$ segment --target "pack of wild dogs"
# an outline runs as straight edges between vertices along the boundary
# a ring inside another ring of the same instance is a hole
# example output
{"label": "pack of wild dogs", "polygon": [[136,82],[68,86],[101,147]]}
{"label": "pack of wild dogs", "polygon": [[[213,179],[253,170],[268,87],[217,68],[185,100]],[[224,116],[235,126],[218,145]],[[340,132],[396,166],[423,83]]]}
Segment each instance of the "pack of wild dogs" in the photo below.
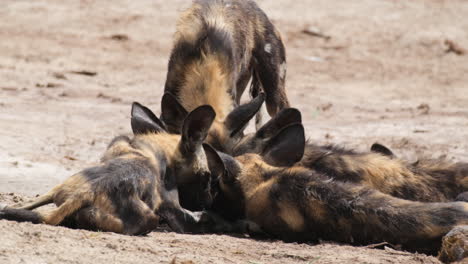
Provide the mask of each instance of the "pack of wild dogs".
{"label": "pack of wild dogs", "polygon": [[[252,236],[276,238],[286,241],[311,242],[323,240],[360,245],[383,242],[400,245],[403,249],[436,254],[441,244],[441,238],[456,226],[468,223],[468,164],[426,159],[411,163],[397,157],[385,146],[375,143],[369,152],[359,152],[330,145],[319,145],[306,141],[299,110],[291,108],[285,91],[286,57],[280,34],[262,10],[251,0],[196,0],[179,18],[170,57],[164,95],[161,101],[161,114],[159,119],[149,108],[134,102],[131,109],[131,125],[134,136],[119,136],[111,141],[98,166],[82,170],[31,203],[18,207],[2,206],[0,219],[23,221],[136,235],[149,233],[163,222],[176,232],[199,233],[246,233]],[[249,85],[251,101],[241,106],[239,99]],[[248,134],[243,131],[254,116],[256,132]],[[33,209],[51,203],[57,205],[53,210],[38,212]],[[262,109],[265,103],[270,119],[265,123]]]}

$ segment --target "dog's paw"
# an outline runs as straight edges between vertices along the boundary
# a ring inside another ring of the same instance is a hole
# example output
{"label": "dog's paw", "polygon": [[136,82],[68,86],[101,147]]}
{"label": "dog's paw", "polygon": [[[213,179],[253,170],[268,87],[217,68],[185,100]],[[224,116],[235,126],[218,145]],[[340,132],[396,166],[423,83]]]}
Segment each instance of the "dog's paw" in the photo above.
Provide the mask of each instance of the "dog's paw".
{"label": "dog's paw", "polygon": [[462,226],[457,226],[453,229],[446,235],[442,238],[442,246],[438,256],[441,261],[445,263],[462,261],[468,257],[468,225],[460,225]]}

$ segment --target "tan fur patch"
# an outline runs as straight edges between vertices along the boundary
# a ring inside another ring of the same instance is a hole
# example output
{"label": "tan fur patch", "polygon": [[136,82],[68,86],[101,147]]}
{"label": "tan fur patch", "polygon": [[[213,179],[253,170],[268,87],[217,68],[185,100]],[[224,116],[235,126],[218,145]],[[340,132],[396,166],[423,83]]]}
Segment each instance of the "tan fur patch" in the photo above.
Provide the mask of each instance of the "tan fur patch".
{"label": "tan fur patch", "polygon": [[269,216],[267,216],[265,210],[269,210],[271,207],[271,202],[269,195],[269,190],[271,186],[275,179],[269,181],[261,184],[246,194],[246,212],[247,218],[253,220],[254,222],[261,223],[269,220],[264,218]]}
{"label": "tan fur patch", "polygon": [[446,227],[434,225],[429,222],[430,221],[425,221],[421,219],[421,222],[426,223],[425,225],[421,226],[421,232],[420,230],[421,235],[422,235],[429,238],[434,238],[442,236],[450,231],[453,227],[453,226]]}
{"label": "tan fur patch", "polygon": [[203,29],[203,21],[199,15],[202,8],[198,3],[194,3],[190,8],[186,10],[181,14],[177,23],[177,28],[176,32],[174,36],[174,44],[181,41],[185,41],[194,44],[198,39],[200,34]]}
{"label": "tan fur patch", "polygon": [[109,160],[119,156],[135,150],[129,143],[128,141],[122,139],[114,143],[104,154],[101,159],[101,162],[105,162]]}
{"label": "tan fur patch", "polygon": [[[466,202],[465,201],[462,205],[465,211],[468,212],[468,203]],[[468,219],[466,219],[467,220],[468,222]]]}
{"label": "tan fur patch", "polygon": [[313,218],[316,221],[322,223],[329,221],[329,216],[328,211],[324,204],[317,200],[313,200],[315,201],[307,201],[309,204],[308,209],[308,213],[312,219]]}
{"label": "tan fur patch", "polygon": [[465,189],[467,189],[468,187],[468,175],[463,175],[462,177],[458,177],[457,180],[458,180],[458,184],[464,188]]}
{"label": "tan fur patch", "polygon": [[417,180],[412,172],[407,169],[405,165],[398,160],[389,158],[378,154],[371,153],[363,156],[343,156],[343,160],[345,163],[347,168],[353,171],[362,172],[362,176],[364,181],[367,185],[378,189],[389,194],[395,187],[405,185]]}
{"label": "tan fur patch", "polygon": [[304,230],[305,224],[304,216],[299,212],[298,208],[294,205],[285,201],[280,201],[278,204],[280,210],[279,212],[279,216],[288,226],[291,230],[298,232]]}
{"label": "tan fur patch", "polygon": [[256,198],[253,200],[257,200],[259,192],[260,193],[268,193],[271,186],[273,184],[276,182],[276,178],[273,178],[269,180],[264,182],[262,182],[260,183],[255,186],[251,185],[253,188],[248,188],[250,187],[244,188],[246,187],[245,184],[242,184],[245,193],[246,199],[250,200],[251,198],[255,196]]}
{"label": "tan fur patch", "polygon": [[91,187],[86,177],[80,173],[73,175],[65,180],[62,184],[58,185],[52,189],[54,203],[59,206],[67,200],[78,193],[83,193],[87,196],[91,195]]}
{"label": "tan fur patch", "polygon": [[310,171],[311,170],[300,166],[294,166],[289,168],[288,169],[288,173],[293,175],[303,173],[309,173]]}
{"label": "tan fur patch", "polygon": [[255,154],[245,154],[235,158],[243,165],[242,170],[238,178],[241,184],[248,197],[250,192],[254,193],[261,187],[272,183],[269,181],[265,182],[262,175],[269,170],[276,169],[276,167],[271,166],[264,162],[259,155]]}
{"label": "tan fur patch", "polygon": [[93,217],[96,224],[96,228],[100,230],[105,230],[106,232],[110,232],[123,233],[124,231],[124,225],[121,219],[112,214],[110,214],[101,210],[97,209],[94,209],[92,217]]}
{"label": "tan fur patch", "polygon": [[282,41],[282,38],[280,33],[275,27],[274,31],[277,38]]}
{"label": "tan fur patch", "polygon": [[95,207],[103,211],[104,212],[112,214],[115,213],[115,207],[113,203],[106,194],[98,194],[95,198],[93,203],[94,207]]}
{"label": "tan fur patch", "polygon": [[43,205],[48,204],[53,202],[53,199],[55,191],[53,190],[52,190],[47,193],[37,198],[32,202],[25,204],[19,207],[17,209],[32,210]]}
{"label": "tan fur patch", "polygon": [[205,20],[207,25],[211,27],[217,28],[223,30],[227,32],[232,32],[236,29],[233,28],[233,23],[227,20],[229,16],[227,13],[228,10],[227,10],[225,5],[223,5],[215,3],[209,6],[205,16]]}
{"label": "tan fur patch", "polygon": [[67,200],[57,208],[46,213],[43,215],[44,222],[50,225],[57,225],[63,221],[67,217],[74,213],[78,210],[85,204],[92,201],[89,196],[90,195],[80,194],[73,195]]}
{"label": "tan fur patch", "polygon": [[181,103],[187,111],[192,111],[197,107],[203,105],[211,105],[214,109],[216,113],[216,120],[222,122],[226,117],[234,108],[234,102],[228,92],[235,87],[233,87],[234,83],[230,74],[224,69],[224,65],[222,57],[213,54],[203,55],[201,60],[186,66],[187,71],[185,77],[185,82],[180,90],[179,99]]}
{"label": "tan fur patch", "polygon": [[258,34],[263,36],[265,33],[265,26],[262,22],[262,20],[260,16],[257,16],[255,22],[255,30]]}
{"label": "tan fur patch", "polygon": [[152,147],[154,149],[147,149],[147,150],[142,147],[142,151],[146,157],[155,162],[154,151],[155,149],[164,151],[167,160],[169,166],[174,159],[180,159],[180,154],[178,151],[178,147],[181,137],[180,135],[176,135],[164,133],[157,133],[159,134],[152,133],[140,135],[136,137]]}
{"label": "tan fur patch", "polygon": [[144,152],[145,157],[151,161],[154,167],[159,168],[159,161],[155,160],[154,151],[157,150],[163,150],[167,159],[167,167],[177,167],[178,169],[175,176],[179,184],[191,182],[198,179],[194,178],[198,173],[209,172],[208,163],[203,148],[198,149],[193,155],[194,158],[189,160],[180,152],[179,145],[181,141],[181,136],[177,135],[162,133],[158,134],[147,134],[138,136],[138,139],[143,141],[152,147],[150,149],[146,149],[142,145],[142,152]]}
{"label": "tan fur patch", "polygon": [[223,123],[218,121],[219,120],[215,120],[212,124],[210,128],[209,132],[205,141],[206,142],[210,144],[212,144],[212,142],[219,142],[224,146],[226,142],[230,141],[229,140],[229,136],[227,132],[228,132],[226,128]]}

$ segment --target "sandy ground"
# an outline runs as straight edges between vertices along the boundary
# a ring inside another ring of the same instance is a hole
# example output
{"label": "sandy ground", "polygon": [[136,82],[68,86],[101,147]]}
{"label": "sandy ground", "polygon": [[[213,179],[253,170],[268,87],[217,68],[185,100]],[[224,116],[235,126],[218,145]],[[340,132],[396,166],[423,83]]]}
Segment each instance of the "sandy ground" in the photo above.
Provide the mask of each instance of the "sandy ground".
{"label": "sandy ground", "polygon": [[[96,163],[108,142],[116,135],[130,132],[130,103],[135,100],[148,105],[158,112],[177,13],[189,5],[190,1],[132,0],[103,1],[77,0],[58,1],[50,0],[23,1],[3,0],[0,9],[0,175],[0,200],[11,203],[43,193],[73,173]],[[452,160],[468,160],[468,54],[457,54],[458,48],[450,51],[446,40],[468,50],[468,2],[461,0],[442,1],[418,0],[413,1],[365,0],[354,1],[304,0],[260,0],[259,4],[271,18],[283,34],[288,56],[287,89],[292,105],[302,110],[308,136],[311,140],[321,143],[336,143],[364,150],[376,141],[386,144],[400,156],[413,160],[422,155],[434,157],[444,156]],[[155,232],[145,237],[133,237],[44,226],[0,221],[0,263],[99,263],[103,262],[150,263],[167,263],[177,256],[177,263],[188,260],[199,263],[437,263],[436,258],[401,252],[324,244],[320,245],[288,244],[272,241],[259,241],[222,235],[193,236],[162,232]],[[301,32],[309,28],[329,37],[315,37]]]}

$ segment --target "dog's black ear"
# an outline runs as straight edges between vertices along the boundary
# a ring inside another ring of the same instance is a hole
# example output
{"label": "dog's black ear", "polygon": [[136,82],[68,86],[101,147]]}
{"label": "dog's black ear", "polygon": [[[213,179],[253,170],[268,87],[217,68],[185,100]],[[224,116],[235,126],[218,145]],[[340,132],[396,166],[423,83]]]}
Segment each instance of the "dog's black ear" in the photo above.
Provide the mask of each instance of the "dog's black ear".
{"label": "dog's black ear", "polygon": [[188,114],[187,110],[182,106],[175,96],[170,93],[165,93],[162,98],[161,105],[161,117],[162,121],[166,124],[167,128],[170,133],[180,134],[184,120]]}
{"label": "dog's black ear", "polygon": [[279,131],[283,128],[292,124],[298,123],[302,123],[301,113],[298,109],[294,108],[286,108],[282,110],[277,114],[273,117],[266,123],[256,132],[255,136],[259,138],[268,138],[272,137]]}
{"label": "dog's black ear", "polygon": [[370,151],[377,153],[393,158],[395,157],[394,153],[388,148],[385,146],[379,143],[374,143],[371,147]]}
{"label": "dog's black ear", "polygon": [[283,129],[293,124],[300,124],[302,120],[300,111],[294,108],[287,108],[280,111],[277,115],[273,117],[258,130],[252,135],[249,135],[245,137],[236,144],[231,153],[235,156],[241,155],[245,153],[254,153],[261,154],[263,149],[268,145],[270,140],[275,136]]}
{"label": "dog's black ear", "polygon": [[190,153],[194,153],[197,149],[201,148],[203,143],[214,120],[216,115],[214,109],[208,105],[197,107],[197,108],[188,114],[184,121],[182,129],[182,145],[184,146],[184,150],[188,151]]}
{"label": "dog's black ear", "polygon": [[291,166],[295,163],[301,160],[304,154],[305,144],[306,143],[304,129],[302,124],[293,124],[284,128],[268,141],[262,153],[264,160],[269,164],[275,166],[284,167]]}
{"label": "dog's black ear", "polygon": [[213,177],[224,177],[225,172],[226,170],[225,165],[223,161],[217,151],[210,145],[204,142],[203,146],[207,159],[209,168],[211,173]]}
{"label": "dog's black ear", "polygon": [[238,134],[243,132],[246,127],[248,123],[256,114],[260,109],[265,100],[265,93],[261,93],[249,102],[240,106],[236,107],[225,119],[224,124],[230,136],[233,137]]}
{"label": "dog's black ear", "polygon": [[165,124],[161,122],[150,109],[144,106],[137,102],[132,103],[131,116],[131,124],[132,130],[135,135],[137,134],[156,133],[166,132]]}
{"label": "dog's black ear", "polygon": [[209,168],[213,179],[222,179],[223,183],[230,184],[234,182],[241,170],[240,166],[232,156],[219,152],[218,152],[212,147],[208,144],[204,143],[203,146],[207,159]]}

